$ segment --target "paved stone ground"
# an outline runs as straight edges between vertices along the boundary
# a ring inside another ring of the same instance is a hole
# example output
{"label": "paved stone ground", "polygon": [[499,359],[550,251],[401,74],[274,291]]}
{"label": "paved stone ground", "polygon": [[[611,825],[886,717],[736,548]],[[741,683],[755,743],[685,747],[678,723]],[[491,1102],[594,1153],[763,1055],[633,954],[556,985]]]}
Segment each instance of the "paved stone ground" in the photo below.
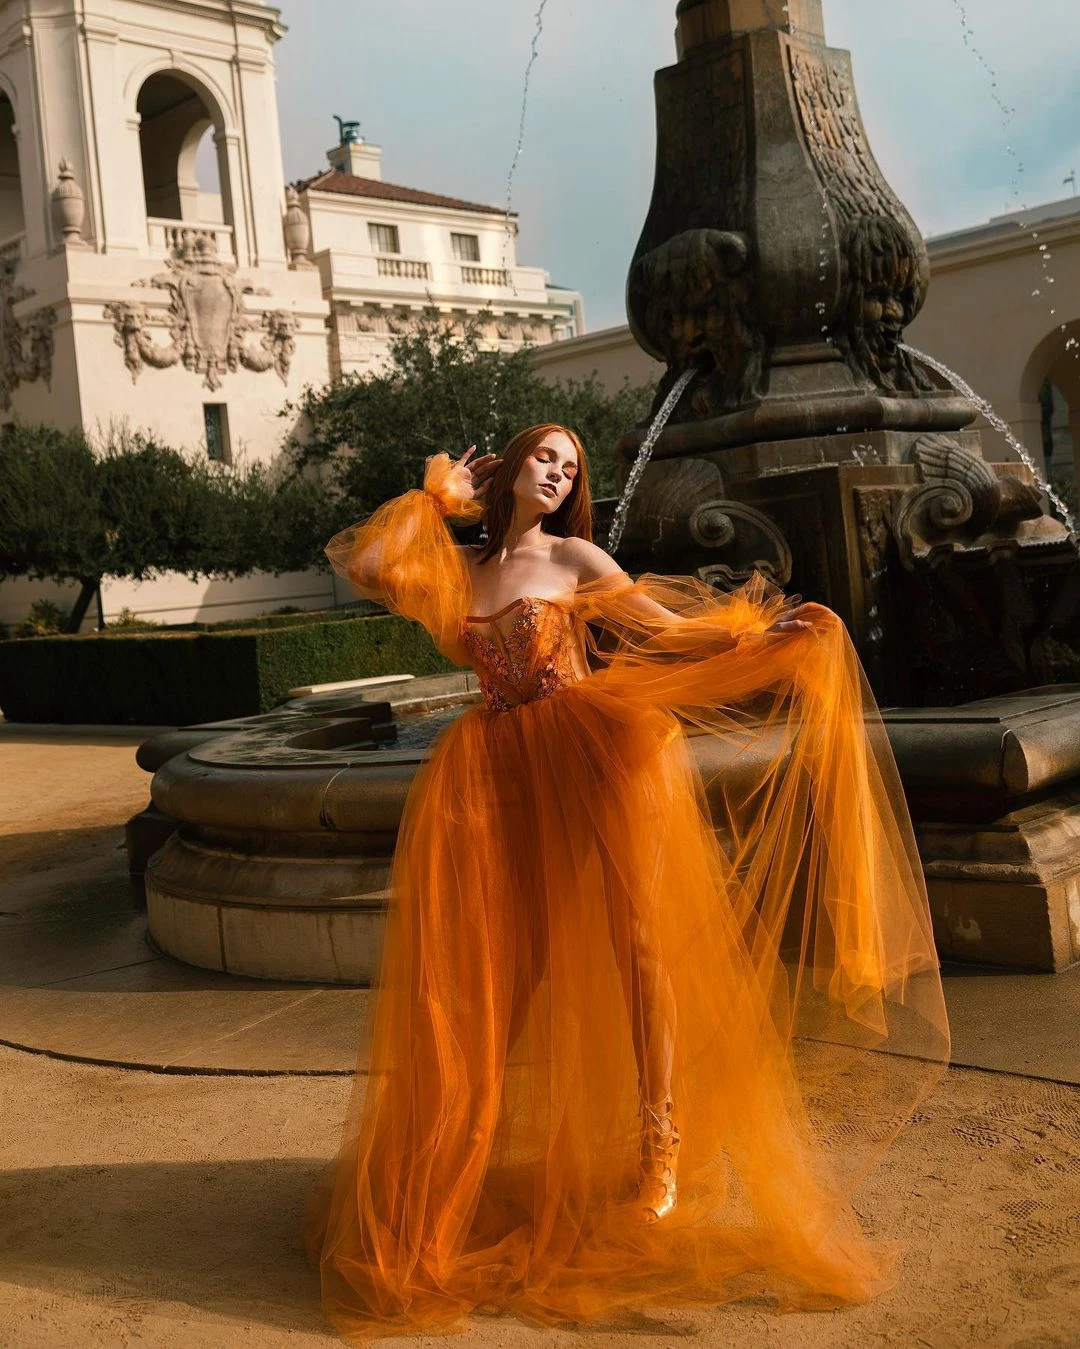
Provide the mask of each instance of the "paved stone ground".
{"label": "paved stone ground", "polygon": [[[304,1196],[335,1147],[350,1084],[347,1075],[253,1077],[236,1072],[260,1042],[245,1038],[273,990],[240,987],[217,985],[158,961],[141,943],[140,920],[126,907],[122,823],[146,802],[147,780],[130,758],[136,739],[15,738],[0,735],[0,981],[0,1034],[31,993],[66,1034],[95,1030],[94,1004],[121,995],[119,1025],[136,1020],[179,1027],[176,1043],[234,1042],[234,1076],[185,1076],[67,1061],[0,1047],[0,1349],[135,1346],[178,1349],[337,1344],[320,1317],[316,1282],[295,1240]],[[634,1331],[539,1332],[506,1319],[480,1318],[457,1343],[506,1349],[535,1342],[658,1349],[690,1338],[698,1344],[843,1349],[876,1345],[1039,1349],[1080,1344],[1080,1087],[1015,1073],[953,1068],[859,1195],[859,1211],[873,1231],[907,1243],[901,1283],[874,1304],[831,1313],[777,1315],[761,1304],[643,1319]],[[992,1066],[1073,1078],[1075,980],[963,979],[973,1052]],[[216,999],[242,1008],[238,1021],[213,1022]],[[332,1004],[309,997],[303,1006],[323,1007],[316,1024],[326,1028]],[[339,1030],[340,1045],[355,1043],[356,1023]],[[136,966],[148,984],[124,983]],[[62,1007],[80,997],[76,1016]]]}

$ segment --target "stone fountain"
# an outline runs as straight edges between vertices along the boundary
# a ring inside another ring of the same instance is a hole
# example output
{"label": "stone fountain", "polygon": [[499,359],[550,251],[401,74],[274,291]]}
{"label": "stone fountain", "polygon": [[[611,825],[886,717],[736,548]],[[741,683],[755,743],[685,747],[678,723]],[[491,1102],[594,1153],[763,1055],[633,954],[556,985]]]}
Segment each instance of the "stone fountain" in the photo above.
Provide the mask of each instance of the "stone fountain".
{"label": "stone fountain", "polygon": [[[657,158],[653,197],[629,272],[626,307],[637,343],[668,368],[655,396],[658,408],[686,371],[694,374],[659,439],[632,504],[619,556],[630,569],[687,571],[726,589],[761,571],[782,587],[827,604],[844,618],[881,703],[917,821],[942,951],[956,958],[1057,969],[1080,958],[1080,690],[1066,681],[1080,681],[1080,566],[1073,532],[1048,514],[1029,470],[1019,463],[987,463],[973,405],[903,344],[903,332],[924,303],[930,279],[925,241],[874,161],[859,113],[849,54],[826,46],[821,0],[680,0],[677,11],[677,63],[656,74]],[[627,435],[620,449],[632,460],[646,432]]]}
{"label": "stone fountain", "polygon": [[[630,267],[626,305],[638,344],[667,366],[657,404],[687,369],[696,372],[660,438],[635,500],[620,555],[626,564],[692,571],[720,586],[736,585],[756,570],[838,612],[848,625],[879,699],[888,703],[940,704],[1080,677],[1080,601],[1076,542],[1067,528],[1047,515],[1027,468],[986,462],[974,407],[903,346],[903,332],[922,306],[931,279],[924,239],[876,165],[859,115],[849,54],[825,45],[822,0],[682,0],[677,10],[678,63],[656,74],[658,149],[653,199]],[[622,449],[632,458],[644,432],[627,436]]]}
{"label": "stone fountain", "polygon": [[[654,196],[629,272],[627,308],[638,343],[667,366],[656,406],[693,371],[633,500],[619,556],[629,568],[685,572],[730,589],[756,571],[837,611],[848,625],[879,699],[913,810],[941,952],[951,959],[1056,971],[1080,959],[1080,688],[1061,681],[1080,680],[1080,571],[1073,534],[1044,512],[1040,495],[1022,465],[986,462],[974,406],[902,345],[903,330],[921,307],[931,278],[921,234],[877,168],[859,115],[848,54],[826,47],[820,0],[680,0],[676,64],[657,73],[658,149]],[[192,729],[144,747],[156,806],[132,823],[133,857],[153,851],[144,873],[151,934],[162,949],[194,964],[268,977],[366,983],[376,972],[384,891],[401,805],[425,751],[393,749],[387,722],[350,694],[307,697],[247,723]],[[706,780],[754,770],[750,757],[705,738],[694,743]],[[645,428],[628,434],[621,448],[633,459]]]}

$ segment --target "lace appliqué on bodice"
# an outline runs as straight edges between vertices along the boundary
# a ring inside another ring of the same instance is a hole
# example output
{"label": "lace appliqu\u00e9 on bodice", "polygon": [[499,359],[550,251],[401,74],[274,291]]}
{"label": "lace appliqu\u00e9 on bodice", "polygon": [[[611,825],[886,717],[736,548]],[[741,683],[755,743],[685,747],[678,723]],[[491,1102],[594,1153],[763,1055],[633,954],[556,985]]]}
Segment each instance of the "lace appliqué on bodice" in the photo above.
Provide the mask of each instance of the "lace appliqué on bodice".
{"label": "lace appliqu\u00e9 on bodice", "polygon": [[[497,614],[466,619],[461,639],[471,658],[489,711],[504,711],[546,697],[579,680],[588,671],[572,616],[550,601],[525,596]],[[511,615],[509,625],[499,626],[498,620]]]}

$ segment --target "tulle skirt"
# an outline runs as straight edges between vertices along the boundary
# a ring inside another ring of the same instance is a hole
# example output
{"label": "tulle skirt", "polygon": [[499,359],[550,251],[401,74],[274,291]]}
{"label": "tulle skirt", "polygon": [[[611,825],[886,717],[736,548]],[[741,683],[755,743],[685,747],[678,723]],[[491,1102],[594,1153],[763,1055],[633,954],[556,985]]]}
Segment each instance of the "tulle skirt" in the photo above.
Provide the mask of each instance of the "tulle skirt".
{"label": "tulle skirt", "polygon": [[[842,625],[822,609],[813,631],[707,650],[704,628],[686,638],[693,655],[628,650],[579,683],[507,712],[469,709],[442,737],[411,790],[397,845],[370,1056],[360,1063],[341,1153],[308,1218],[307,1249],[321,1268],[324,1310],[342,1335],[358,1344],[388,1333],[460,1330],[471,1310],[510,1312],[540,1325],[623,1319],[647,1307],[719,1303],[764,1291],[781,1307],[817,1307],[872,1297],[895,1279],[896,1247],[867,1237],[852,1209],[849,1194],[935,1081],[948,1054],[947,1023],[918,859],[888,744]],[[639,1222],[633,1202],[638,1162],[642,1063],[669,1057],[670,1094],[681,1135],[677,1208],[659,1224]]]}

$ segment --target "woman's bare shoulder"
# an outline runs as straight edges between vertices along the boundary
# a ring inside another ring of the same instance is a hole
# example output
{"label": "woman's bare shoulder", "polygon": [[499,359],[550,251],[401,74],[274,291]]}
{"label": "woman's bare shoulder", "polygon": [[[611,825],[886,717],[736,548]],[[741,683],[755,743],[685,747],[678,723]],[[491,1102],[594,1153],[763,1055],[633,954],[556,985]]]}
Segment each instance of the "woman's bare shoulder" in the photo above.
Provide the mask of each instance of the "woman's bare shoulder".
{"label": "woman's bare shoulder", "polygon": [[622,572],[622,568],[610,555],[597,545],[587,540],[576,537],[562,538],[553,552],[553,560],[575,571],[579,583]]}

